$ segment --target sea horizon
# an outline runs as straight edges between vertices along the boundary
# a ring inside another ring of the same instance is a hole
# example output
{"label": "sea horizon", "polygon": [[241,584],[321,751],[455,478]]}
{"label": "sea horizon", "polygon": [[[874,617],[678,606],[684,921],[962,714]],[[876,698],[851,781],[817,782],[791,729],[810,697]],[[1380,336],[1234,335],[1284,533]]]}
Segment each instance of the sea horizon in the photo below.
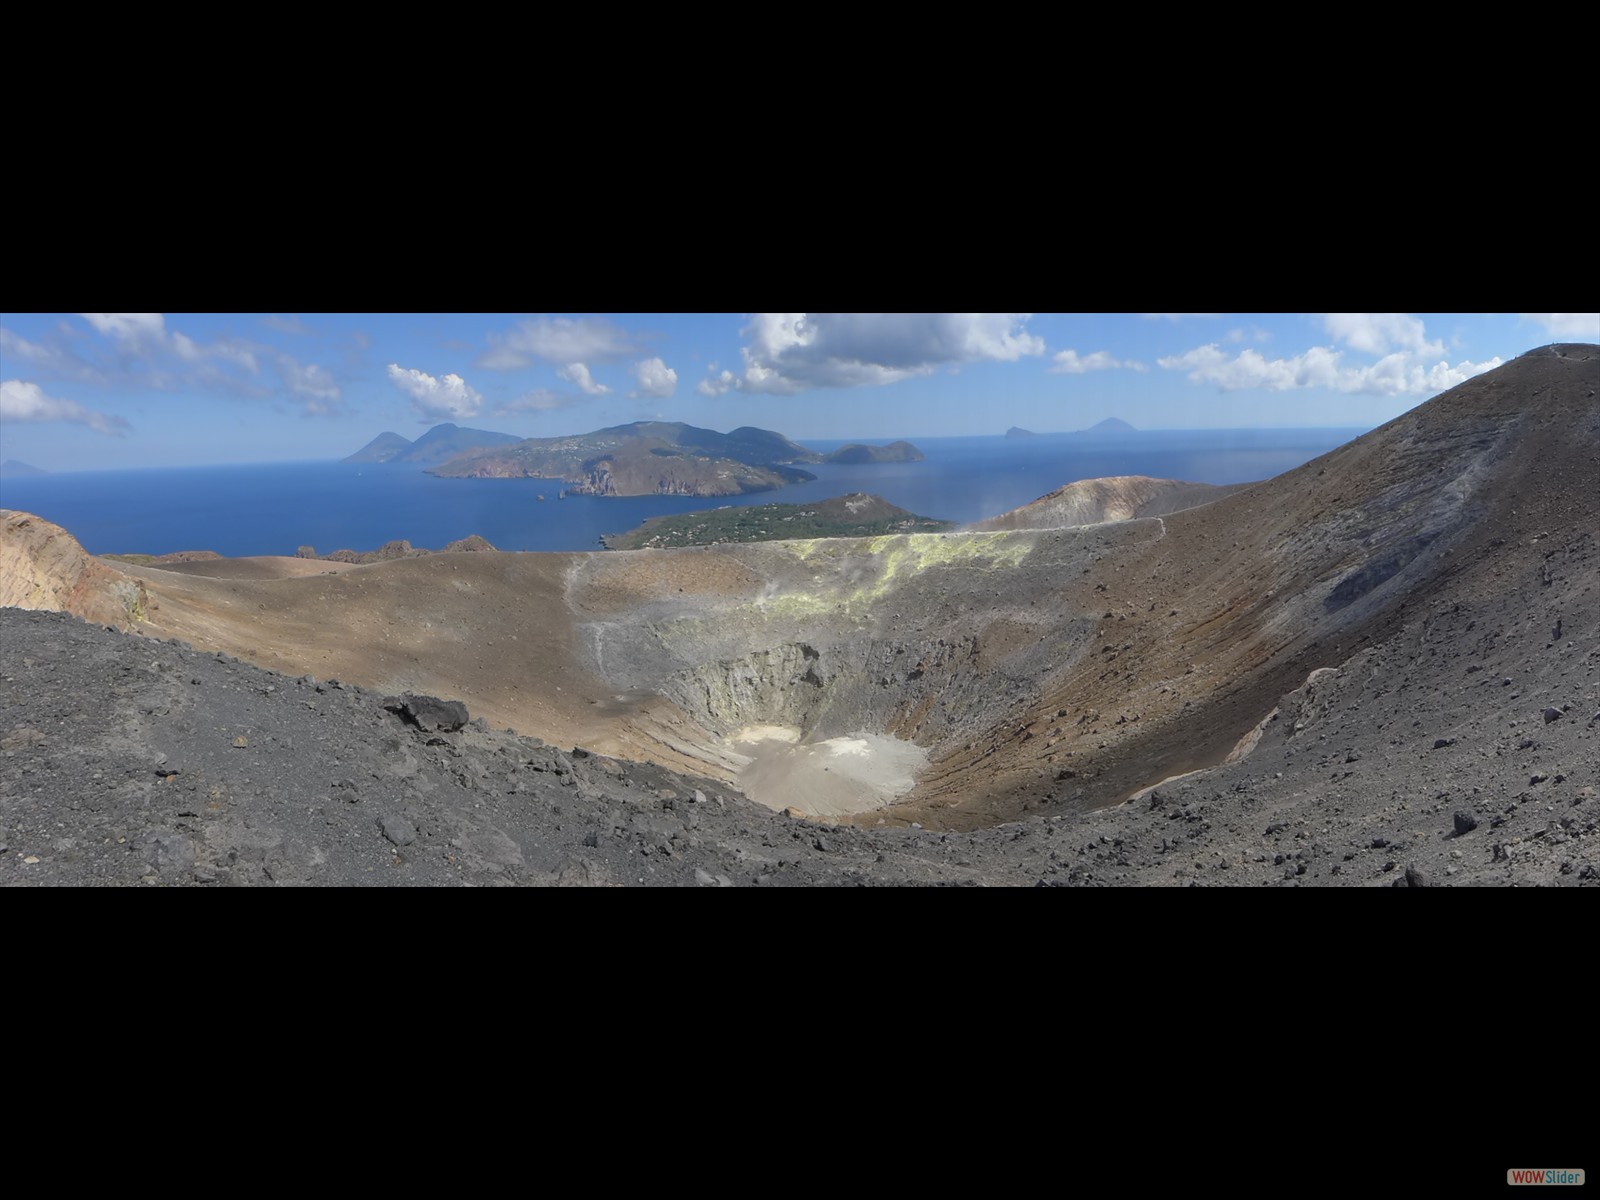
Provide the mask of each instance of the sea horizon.
{"label": "sea horizon", "polygon": [[[92,554],[160,554],[210,550],[228,557],[291,555],[307,544],[323,555],[343,548],[366,552],[398,539],[430,550],[477,533],[501,550],[570,551],[599,549],[602,536],[627,532],[653,516],[730,506],[812,502],[855,491],[873,493],[916,514],[965,524],[1014,509],[1076,480],[1119,475],[1141,475],[1217,484],[1253,482],[1280,474],[1368,432],[1365,427],[1326,427],[1142,430],[1129,434],[1040,433],[1025,437],[986,435],[951,437],[905,436],[926,454],[924,462],[808,466],[818,479],[769,491],[722,497],[646,496],[561,496],[562,481],[554,479],[444,479],[413,464],[349,463],[339,459],[149,466],[5,476],[0,482],[0,507],[27,511],[64,527]],[[881,445],[895,438],[808,439],[802,444],[824,453],[859,440]]]}

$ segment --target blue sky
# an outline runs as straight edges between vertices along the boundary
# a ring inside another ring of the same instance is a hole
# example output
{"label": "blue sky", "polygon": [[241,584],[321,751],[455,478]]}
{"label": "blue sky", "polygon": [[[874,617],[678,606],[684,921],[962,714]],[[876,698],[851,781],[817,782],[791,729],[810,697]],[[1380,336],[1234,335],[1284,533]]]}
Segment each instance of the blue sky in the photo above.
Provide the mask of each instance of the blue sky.
{"label": "blue sky", "polygon": [[800,440],[1001,434],[1013,424],[1043,432],[1076,430],[1113,416],[1147,429],[1310,426],[1373,427],[1475,374],[1552,340],[1600,342],[1600,314],[184,314],[0,314],[0,455],[53,471],[343,457],[386,429],[414,438],[442,420],[530,437],[569,434],[642,419],[678,420],[725,431],[744,424],[774,429]]}

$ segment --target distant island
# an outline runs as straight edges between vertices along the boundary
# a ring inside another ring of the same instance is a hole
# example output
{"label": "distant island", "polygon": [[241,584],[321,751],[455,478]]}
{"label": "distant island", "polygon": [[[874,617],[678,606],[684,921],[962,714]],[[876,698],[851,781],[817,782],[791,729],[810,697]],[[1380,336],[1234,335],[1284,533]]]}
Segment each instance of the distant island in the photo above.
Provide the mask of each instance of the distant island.
{"label": "distant island", "polygon": [[1086,429],[1077,431],[1080,436],[1100,436],[1130,434],[1139,432],[1134,426],[1118,418],[1112,417],[1101,421]]}
{"label": "distant island", "polygon": [[1116,436],[1139,433],[1138,429],[1125,421],[1115,417],[1105,419],[1086,429],[1073,431],[1069,434],[1041,434],[1034,431],[1015,426],[1008,429],[1004,436],[1013,439],[1068,436]]}
{"label": "distant island", "polygon": [[17,477],[32,476],[41,476],[49,473],[41,469],[14,459],[7,459],[0,463],[0,473]]}
{"label": "distant island", "polygon": [[343,462],[354,463],[418,464],[441,478],[533,478],[560,483],[562,495],[640,496],[645,495],[727,496],[770,490],[817,478],[797,464],[865,464],[919,462],[926,457],[914,444],[904,440],[882,445],[851,443],[824,455],[775,432],[746,426],[726,434],[677,422],[643,421],[571,436],[521,439],[509,434],[440,424],[414,441],[387,430]]}
{"label": "distant island", "polygon": [[667,515],[653,518],[626,534],[607,535],[601,540],[608,549],[623,550],[668,548],[738,542],[845,537],[863,537],[902,533],[936,533],[954,529],[953,523],[920,516],[900,508],[875,495],[857,493],[808,504],[770,504]]}
{"label": "distant island", "polygon": [[470,451],[430,470],[431,474],[453,478],[538,478],[562,482],[564,494],[722,496],[769,490],[814,479],[815,475],[787,464],[820,461],[820,456],[775,432],[745,426],[726,434],[674,422],[638,422],[575,436],[525,439],[512,445]]}
{"label": "distant island", "polygon": [[444,423],[434,427],[414,441],[389,431],[380,434],[360,450],[341,461],[348,462],[439,464],[476,449],[515,444],[521,440],[514,435],[490,431],[459,427],[451,423]]}
{"label": "distant island", "polygon": [[823,462],[844,464],[919,462],[925,460],[925,455],[910,442],[902,440],[881,446],[875,446],[856,443],[849,444],[822,457]]}
{"label": "distant island", "polygon": [[770,490],[816,478],[801,465],[923,462],[924,454],[910,442],[898,441],[882,446],[853,443],[827,454],[818,453],[776,432],[748,426],[723,433],[678,422],[642,421],[572,436],[520,439],[512,435],[441,424],[413,442],[393,432],[384,432],[343,462],[418,464],[441,478],[525,478],[549,480],[561,485],[560,495],[638,496],[643,495],[728,496]]}

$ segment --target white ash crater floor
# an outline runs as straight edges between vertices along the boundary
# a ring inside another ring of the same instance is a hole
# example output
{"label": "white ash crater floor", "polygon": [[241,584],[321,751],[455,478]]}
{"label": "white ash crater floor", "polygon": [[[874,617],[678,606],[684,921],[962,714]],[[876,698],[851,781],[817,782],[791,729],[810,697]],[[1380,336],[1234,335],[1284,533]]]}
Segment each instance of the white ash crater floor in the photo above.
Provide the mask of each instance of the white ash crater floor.
{"label": "white ash crater floor", "polygon": [[804,742],[800,728],[794,726],[752,725],[736,730],[727,740],[745,760],[735,780],[746,796],[777,812],[792,808],[813,817],[834,818],[870,812],[911,791],[929,756],[923,747],[891,736],[867,732]]}

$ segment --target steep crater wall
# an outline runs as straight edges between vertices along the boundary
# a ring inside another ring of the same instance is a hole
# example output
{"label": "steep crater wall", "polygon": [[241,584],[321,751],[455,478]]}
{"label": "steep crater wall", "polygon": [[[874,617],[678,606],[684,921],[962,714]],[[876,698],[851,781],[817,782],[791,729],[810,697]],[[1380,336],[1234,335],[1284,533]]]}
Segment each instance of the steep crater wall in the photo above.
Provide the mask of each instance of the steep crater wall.
{"label": "steep crater wall", "polygon": [[[653,693],[669,700],[702,738],[701,758],[744,782],[750,743],[770,738],[799,746],[848,744],[862,758],[893,748],[879,738],[915,744],[927,760],[991,727],[1030,702],[1089,650],[1099,618],[1066,603],[1061,583],[1095,561],[1164,536],[1161,521],[1082,529],[868,538],[718,547],[713,551],[639,551],[587,560],[576,565],[568,596],[575,611],[591,615],[578,633],[593,671],[625,694]],[[684,749],[684,723],[670,729],[674,751]],[[817,770],[835,774],[849,764],[827,759]],[[662,734],[641,725],[635,732],[641,739]],[[897,772],[901,792],[915,781]]]}
{"label": "steep crater wall", "polygon": [[726,737],[753,723],[795,727],[808,737],[830,738],[864,732],[880,732],[930,745],[956,724],[981,719],[999,689],[980,675],[979,638],[970,635],[954,639],[848,639],[822,650],[807,643],[790,643],[688,668],[665,681],[660,690],[710,731]]}

